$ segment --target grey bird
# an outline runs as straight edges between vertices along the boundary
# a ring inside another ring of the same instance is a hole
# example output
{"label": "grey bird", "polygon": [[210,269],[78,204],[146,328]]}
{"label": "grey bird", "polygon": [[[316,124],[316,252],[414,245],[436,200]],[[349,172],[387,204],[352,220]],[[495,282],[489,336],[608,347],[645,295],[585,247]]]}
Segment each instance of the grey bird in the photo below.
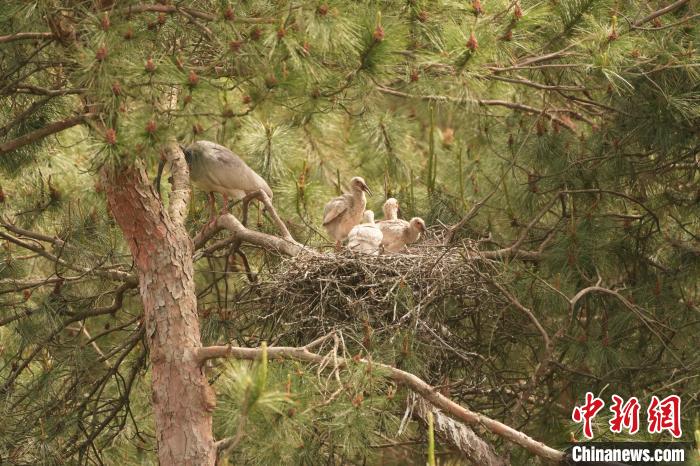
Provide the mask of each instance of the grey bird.
{"label": "grey bird", "polygon": [[408,244],[413,243],[419,239],[420,235],[426,231],[426,226],[424,221],[418,217],[414,217],[409,222],[402,219],[398,219],[398,213],[399,205],[395,198],[390,198],[385,203],[383,207],[384,213],[386,219],[377,223],[383,235],[382,244],[385,252],[399,252]]}
{"label": "grey bird", "polygon": [[351,192],[342,195],[333,199],[327,203],[324,210],[323,225],[329,234],[336,242],[336,250],[340,249],[341,242],[347,238],[348,234],[353,227],[360,223],[366,206],[366,198],[365,193],[372,195],[371,191],[362,177],[353,177],[350,183]]}
{"label": "grey bird", "polygon": [[[226,212],[229,198],[238,200],[253,192],[262,190],[272,199],[273,193],[266,181],[245,163],[240,157],[224,146],[208,141],[196,141],[186,148],[182,148],[190,171],[190,178],[193,185],[209,194],[210,212],[210,217],[213,221],[215,214],[215,192],[221,193],[224,201],[222,213]],[[157,180],[158,190],[163,166],[159,166],[159,172]]]}
{"label": "grey bird", "polygon": [[348,234],[348,249],[355,252],[373,255],[378,255],[379,253],[383,236],[380,229],[374,222],[374,212],[371,210],[366,210],[363,215],[362,223],[354,226]]}

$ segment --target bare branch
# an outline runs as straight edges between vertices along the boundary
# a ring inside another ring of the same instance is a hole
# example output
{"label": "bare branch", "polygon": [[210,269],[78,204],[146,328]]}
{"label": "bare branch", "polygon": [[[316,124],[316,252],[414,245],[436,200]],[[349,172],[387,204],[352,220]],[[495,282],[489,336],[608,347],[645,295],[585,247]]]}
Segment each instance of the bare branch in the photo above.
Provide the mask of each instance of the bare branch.
{"label": "bare branch", "polygon": [[[252,197],[260,200],[264,205],[284,239],[293,241],[293,238],[289,232],[284,222],[280,218],[269,197],[262,189],[247,196],[243,201],[244,203]],[[248,209],[245,205],[243,209]]]}
{"label": "bare branch", "polygon": [[489,69],[496,72],[516,70],[521,68],[530,66],[534,64],[539,63],[561,57],[566,55],[566,52],[578,44],[573,43],[563,49],[551,53],[533,57],[528,58],[509,67],[498,68],[494,67]]}
{"label": "bare branch", "polygon": [[52,123],[29,133],[4,143],[0,144],[0,155],[1,155],[37,141],[43,138],[62,131],[82,123],[88,118],[95,116],[95,114],[83,114],[53,123]]}
{"label": "bare branch", "polygon": [[[184,15],[207,21],[215,21],[217,16],[207,12],[195,9],[177,6],[156,4],[154,5],[135,5],[123,8],[118,11],[124,14],[129,15],[135,13],[149,12],[168,13],[180,13]],[[279,21],[273,18],[249,18],[235,17],[234,22],[255,24],[262,23],[267,23],[272,24]]]}
{"label": "bare branch", "polygon": [[311,250],[293,240],[286,239],[249,229],[243,226],[237,218],[230,214],[226,214],[218,218],[217,225],[228,230],[240,240],[262,247],[268,250],[273,250],[288,256],[295,256],[304,251],[310,252]]}
{"label": "bare branch", "polygon": [[586,118],[576,112],[569,109],[542,109],[516,102],[511,102],[503,100],[483,99],[475,99],[457,98],[449,96],[435,95],[413,95],[383,86],[375,87],[381,92],[386,94],[404,98],[420,99],[430,101],[447,102],[459,104],[472,104],[482,106],[499,106],[535,115],[540,115],[552,121],[554,121],[573,132],[575,131],[575,126],[570,122],[556,116],[557,113],[567,113],[571,114],[578,119],[584,120]]}
{"label": "bare branch", "polygon": [[19,32],[17,33],[1,36],[0,37],[0,43],[3,43],[21,40],[51,39],[55,36],[52,32]]}
{"label": "bare branch", "polygon": [[485,197],[481,200],[473,205],[469,212],[456,224],[450,227],[445,235],[444,244],[447,245],[452,242],[455,234],[470,220],[474,217],[483,206],[498,190],[498,187],[492,191]]}
{"label": "bare branch", "polygon": [[425,422],[427,422],[427,413],[432,411],[434,419],[434,427],[437,433],[453,445],[467,457],[473,464],[481,466],[504,466],[509,463],[497,454],[492,446],[480,437],[469,427],[450,418],[434,407],[429,405],[422,399],[418,399],[415,413]]}
{"label": "bare branch", "polygon": [[677,0],[677,1],[661,9],[656,11],[641,19],[633,23],[633,27],[637,27],[665,14],[672,12],[689,2],[689,0]]}
{"label": "bare branch", "polygon": [[117,281],[124,281],[129,283],[136,284],[137,280],[134,275],[124,272],[116,270],[105,270],[97,268],[88,268],[70,264],[39,246],[33,244],[6,233],[0,232],[0,237],[25,249],[35,252],[50,261],[72,270],[87,274],[91,274]]}
{"label": "bare branch", "polygon": [[541,256],[541,251],[528,251],[520,250],[520,247],[527,237],[528,234],[535,225],[543,216],[547,214],[557,200],[562,194],[562,192],[557,192],[530,222],[524,229],[516,241],[508,247],[492,251],[484,251],[480,253],[483,257],[491,259],[498,259],[518,257],[526,259],[537,259]]}
{"label": "bare branch", "polygon": [[[260,190],[249,194],[242,200],[245,219],[249,202],[253,199],[259,199],[264,205],[282,236],[280,237],[249,229],[232,214],[221,215],[213,225],[208,226],[193,238],[194,250],[199,249],[221,229],[227,229],[232,233],[232,237],[216,244],[217,248],[224,244],[233,244],[245,242],[289,256],[295,256],[302,252],[315,254],[317,252],[306,247],[294,240],[286,226],[279,216],[270,199],[264,191]],[[202,253],[198,253],[197,257],[201,257]]]}
{"label": "bare branch", "polygon": [[170,197],[168,212],[171,218],[175,223],[180,225],[184,224],[187,214],[190,195],[189,168],[186,162],[184,154],[176,142],[172,141],[167,144],[165,151],[166,160],[170,163],[173,180],[173,188]]}
{"label": "bare branch", "polygon": [[87,90],[83,88],[49,89],[27,84],[19,84],[15,87],[14,91],[19,93],[40,95],[52,97],[73,94],[81,94]]}

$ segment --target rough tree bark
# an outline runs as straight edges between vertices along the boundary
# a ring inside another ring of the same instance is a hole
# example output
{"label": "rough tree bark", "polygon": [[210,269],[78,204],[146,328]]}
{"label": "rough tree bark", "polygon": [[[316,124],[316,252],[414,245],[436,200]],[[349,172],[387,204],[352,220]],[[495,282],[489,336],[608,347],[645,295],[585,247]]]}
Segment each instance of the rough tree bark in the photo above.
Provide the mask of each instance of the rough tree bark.
{"label": "rough tree bark", "polygon": [[[132,168],[106,175],[105,185],[109,208],[120,227],[132,253],[139,277],[139,289],[143,304],[152,371],[152,391],[159,464],[164,465],[214,465],[216,458],[212,428],[212,411],[215,405],[215,396],[195,356],[201,345],[195,293],[192,254],[192,242],[183,225],[188,187],[182,187],[179,201],[171,199],[171,210],[167,213],[141,168]],[[184,173],[187,177],[187,169],[184,165]]]}

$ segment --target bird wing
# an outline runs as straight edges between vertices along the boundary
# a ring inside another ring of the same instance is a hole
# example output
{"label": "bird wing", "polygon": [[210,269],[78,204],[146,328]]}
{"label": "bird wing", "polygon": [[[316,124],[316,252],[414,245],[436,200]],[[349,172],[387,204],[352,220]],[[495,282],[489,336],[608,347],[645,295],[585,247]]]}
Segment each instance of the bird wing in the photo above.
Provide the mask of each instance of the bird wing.
{"label": "bird wing", "polygon": [[403,219],[396,219],[394,220],[383,220],[377,223],[377,225],[383,233],[387,232],[390,234],[399,234],[411,225]]}
{"label": "bird wing", "polygon": [[383,235],[382,243],[385,245],[390,245],[400,247],[405,243],[403,236],[405,230],[409,227],[409,223],[404,220],[399,219],[395,220],[385,220],[377,223]]}
{"label": "bird wing", "polygon": [[354,226],[348,236],[348,248],[353,251],[370,254],[377,254],[382,241],[382,233],[374,224],[362,224]]}
{"label": "bird wing", "polygon": [[354,240],[362,242],[366,242],[371,244],[375,244],[378,246],[381,242],[383,236],[381,231],[377,227],[373,225],[361,224],[354,227],[351,231],[348,236],[351,241]]}
{"label": "bird wing", "polygon": [[323,224],[325,225],[333,221],[347,210],[349,206],[349,200],[345,197],[348,195],[343,195],[333,199],[327,203],[324,209],[324,213]]}

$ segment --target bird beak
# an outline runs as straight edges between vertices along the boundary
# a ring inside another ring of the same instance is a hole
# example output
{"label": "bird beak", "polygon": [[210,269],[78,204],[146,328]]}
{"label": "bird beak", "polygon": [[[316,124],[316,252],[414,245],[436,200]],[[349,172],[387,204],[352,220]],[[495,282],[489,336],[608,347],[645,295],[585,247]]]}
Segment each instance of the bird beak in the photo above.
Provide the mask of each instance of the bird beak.
{"label": "bird beak", "polygon": [[363,184],[362,187],[363,191],[364,191],[370,196],[374,195],[373,194],[371,190],[368,186],[369,185]]}

